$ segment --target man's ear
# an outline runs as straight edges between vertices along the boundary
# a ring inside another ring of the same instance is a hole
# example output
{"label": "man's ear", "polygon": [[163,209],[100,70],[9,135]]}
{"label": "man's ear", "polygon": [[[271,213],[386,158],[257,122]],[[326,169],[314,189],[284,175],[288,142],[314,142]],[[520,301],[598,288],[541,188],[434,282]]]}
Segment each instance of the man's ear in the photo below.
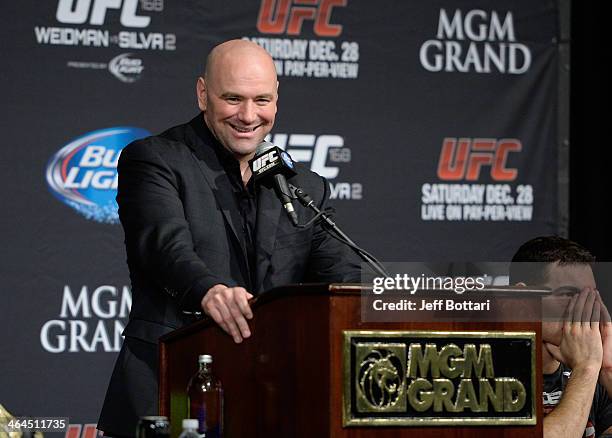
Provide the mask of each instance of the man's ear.
{"label": "man's ear", "polygon": [[199,77],[196,84],[196,90],[198,105],[201,111],[206,111],[207,105],[207,88],[205,80],[203,77]]}
{"label": "man's ear", "polygon": [[544,346],[550,355],[556,360],[562,363],[567,364],[567,362],[562,353],[559,347],[555,345],[545,341]]}
{"label": "man's ear", "polygon": [[278,103],[279,95],[278,91],[279,89],[279,81],[277,81],[277,82],[276,86],[277,85],[276,89],[277,93],[276,98]]}

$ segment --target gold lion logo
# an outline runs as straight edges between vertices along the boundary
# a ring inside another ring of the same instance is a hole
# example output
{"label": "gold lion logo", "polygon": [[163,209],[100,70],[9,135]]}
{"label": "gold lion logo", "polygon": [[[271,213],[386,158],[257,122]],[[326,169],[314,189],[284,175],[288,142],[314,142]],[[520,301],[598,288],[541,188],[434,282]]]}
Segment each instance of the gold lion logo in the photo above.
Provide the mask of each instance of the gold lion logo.
{"label": "gold lion logo", "polygon": [[395,405],[404,391],[403,367],[401,361],[393,352],[383,349],[377,349],[369,353],[363,360],[360,367],[358,378],[359,384],[359,388],[365,400],[374,408],[384,410]]}

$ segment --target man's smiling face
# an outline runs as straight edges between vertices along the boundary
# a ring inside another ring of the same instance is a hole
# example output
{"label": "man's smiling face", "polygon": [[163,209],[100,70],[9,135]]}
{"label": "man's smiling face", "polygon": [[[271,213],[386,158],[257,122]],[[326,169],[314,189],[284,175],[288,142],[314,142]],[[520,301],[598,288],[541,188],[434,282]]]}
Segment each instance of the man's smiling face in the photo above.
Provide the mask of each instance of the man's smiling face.
{"label": "man's smiling face", "polygon": [[231,152],[238,160],[251,159],[257,146],[272,129],[277,109],[277,90],[278,84],[273,62],[264,49],[238,45],[240,47],[231,47],[218,53],[212,60],[212,65],[208,66],[206,78],[199,78],[197,86],[198,102],[203,112],[206,124],[223,146]]}

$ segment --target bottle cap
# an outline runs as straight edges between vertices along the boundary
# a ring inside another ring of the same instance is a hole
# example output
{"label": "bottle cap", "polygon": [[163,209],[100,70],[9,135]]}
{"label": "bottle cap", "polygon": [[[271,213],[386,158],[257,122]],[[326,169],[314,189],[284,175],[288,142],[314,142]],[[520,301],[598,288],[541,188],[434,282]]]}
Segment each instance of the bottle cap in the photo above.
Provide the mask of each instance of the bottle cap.
{"label": "bottle cap", "polygon": [[199,421],[196,419],[183,419],[182,421],[182,425],[183,429],[197,429],[199,426]]}
{"label": "bottle cap", "polygon": [[210,355],[205,354],[203,355],[199,355],[199,358],[198,362],[201,363],[212,363],[213,361],[212,356]]}

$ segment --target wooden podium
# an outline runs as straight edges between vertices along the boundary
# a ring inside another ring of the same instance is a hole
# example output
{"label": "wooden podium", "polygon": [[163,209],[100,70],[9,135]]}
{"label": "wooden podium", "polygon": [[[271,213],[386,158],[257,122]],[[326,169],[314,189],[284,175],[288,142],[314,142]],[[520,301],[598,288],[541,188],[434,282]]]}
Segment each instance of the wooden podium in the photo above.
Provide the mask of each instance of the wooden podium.
{"label": "wooden podium", "polygon": [[[262,437],[288,438],[311,437],[381,437],[517,437],[542,437],[542,423],[541,324],[537,322],[420,322],[362,323],[361,297],[362,285],[328,284],[289,286],[272,290],[253,299],[254,318],[250,322],[252,336],[238,345],[210,320],[202,320],[160,338],[160,414],[170,417],[174,437],[180,432],[181,419],[187,416],[186,387],[190,377],[196,372],[198,354],[211,354],[214,360],[213,369],[223,384],[225,397],[225,438]],[[346,331],[413,331],[418,330],[450,332],[535,332],[532,395],[533,411],[532,425],[476,425],[459,422],[451,425],[410,425],[376,426],[364,424],[343,426],[343,415],[345,391],[345,335]]]}

